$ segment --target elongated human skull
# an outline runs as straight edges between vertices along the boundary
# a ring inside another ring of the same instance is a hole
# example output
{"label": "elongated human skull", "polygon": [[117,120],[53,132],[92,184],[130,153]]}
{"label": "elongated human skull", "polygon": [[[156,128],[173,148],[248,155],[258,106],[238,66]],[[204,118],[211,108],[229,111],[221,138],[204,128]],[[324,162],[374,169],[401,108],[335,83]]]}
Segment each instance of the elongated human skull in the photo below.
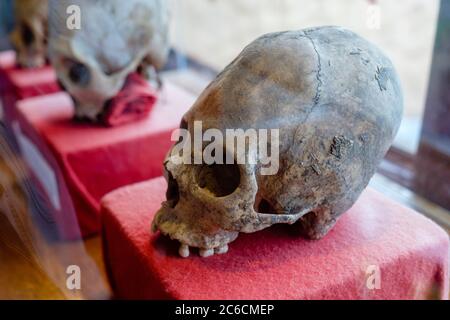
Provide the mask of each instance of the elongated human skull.
{"label": "elongated human skull", "polygon": [[[377,166],[387,151],[399,127],[403,105],[401,87],[392,63],[378,48],[352,32],[339,27],[320,27],[305,30],[266,34],[252,43],[210,84],[184,118],[181,125],[194,135],[195,121],[202,121],[203,132],[214,127],[226,135],[226,129],[279,129],[279,170],[273,175],[262,175],[263,161],[229,164],[180,164],[177,152],[170,152],[164,164],[168,182],[167,201],[162,204],[153,221],[153,231],[158,230],[181,243],[180,256],[189,256],[189,247],[199,247],[201,256],[227,252],[229,243],[237,237],[239,232],[252,233],[278,223],[295,224],[301,234],[310,239],[320,239],[331,229],[339,216],[353,205],[375,172]],[[246,151],[249,159],[259,157],[259,152],[249,147]],[[234,154],[229,145],[224,145],[225,153]]]}
{"label": "elongated human skull", "polygon": [[[50,29],[49,50],[50,57],[62,85],[70,94],[75,101],[77,117],[96,121],[106,107],[109,101],[118,94],[130,74],[136,71],[148,79],[151,75],[155,75],[155,70],[163,66],[167,57],[169,48],[168,35],[168,7],[165,0],[50,0],[49,25]],[[71,11],[72,15],[66,14],[67,8],[72,10],[75,5],[75,10]],[[75,23],[79,17],[79,30]]]}
{"label": "elongated human skull", "polygon": [[26,68],[34,68],[43,66],[46,62],[47,52],[48,22],[48,0],[14,0],[15,26],[11,35],[11,41],[17,52],[17,64]]}

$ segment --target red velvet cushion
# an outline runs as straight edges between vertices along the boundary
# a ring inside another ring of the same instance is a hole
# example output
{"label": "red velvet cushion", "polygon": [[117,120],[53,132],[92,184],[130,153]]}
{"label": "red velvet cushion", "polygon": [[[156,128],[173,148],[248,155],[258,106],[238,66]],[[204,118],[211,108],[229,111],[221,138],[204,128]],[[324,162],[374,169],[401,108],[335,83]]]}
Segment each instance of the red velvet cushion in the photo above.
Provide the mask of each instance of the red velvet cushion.
{"label": "red velvet cushion", "polygon": [[[98,232],[100,227],[99,210],[101,197],[119,187],[162,175],[162,164],[166,154],[172,144],[171,135],[174,129],[178,128],[182,116],[193,103],[195,97],[167,81],[157,103],[148,117],[140,121],[112,128],[71,121],[74,113],[72,101],[64,92],[20,101],[17,107],[19,115],[20,130],[35,144],[48,162],[54,156],[66,181],[58,183],[66,183],[75,207],[83,236]],[[40,145],[39,141],[44,141],[44,146]]]}
{"label": "red velvet cushion", "polygon": [[[393,202],[377,192],[367,188],[354,207],[341,218],[335,227],[323,240],[309,241],[300,238],[290,226],[276,226],[254,234],[241,234],[236,241],[231,243],[229,253],[202,259],[191,249],[191,257],[184,259],[177,256],[178,244],[158,234],[150,234],[150,227],[153,215],[164,198],[167,183],[161,178],[150,181],[122,188],[106,196],[102,201],[103,207],[102,211],[105,261],[113,288],[118,298],[137,299],[366,299],[416,299],[448,297],[448,279],[449,240],[446,233],[434,223],[420,214]],[[367,284],[372,284],[372,264],[380,268],[381,289],[369,290]]]}
{"label": "red velvet cushion", "polygon": [[5,79],[6,71],[14,67],[16,59],[16,55],[14,51],[2,51],[4,52],[0,52],[0,91],[1,93],[5,85]]}
{"label": "red velvet cushion", "polygon": [[104,125],[112,127],[134,122],[145,118],[149,115],[157,100],[158,92],[150,86],[146,79],[145,79],[137,73],[133,73],[128,76],[122,89],[112,100],[108,108],[107,112],[104,113],[101,120]]}
{"label": "red velvet cushion", "polygon": [[56,75],[52,67],[46,66],[41,68],[27,69],[21,68],[16,66],[15,61],[16,56],[13,51],[0,52],[0,94],[4,110],[3,109],[5,120],[7,125],[14,120],[16,116],[15,109],[15,103],[19,100],[31,97],[53,93],[54,93],[60,90],[59,86],[57,83]]}

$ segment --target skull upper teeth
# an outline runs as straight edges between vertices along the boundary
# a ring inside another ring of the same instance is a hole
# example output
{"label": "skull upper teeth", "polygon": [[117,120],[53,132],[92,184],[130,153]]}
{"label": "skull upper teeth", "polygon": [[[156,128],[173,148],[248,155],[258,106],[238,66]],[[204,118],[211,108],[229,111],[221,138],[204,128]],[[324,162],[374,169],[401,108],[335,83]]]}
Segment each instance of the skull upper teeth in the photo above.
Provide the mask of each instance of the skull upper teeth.
{"label": "skull upper teeth", "polygon": [[184,258],[185,258],[189,257],[190,253],[189,246],[185,244],[181,244],[179,250],[179,255]]}
{"label": "skull upper teeth", "polygon": [[201,249],[200,248],[199,253],[200,256],[206,258],[204,257],[209,257],[214,255],[214,249]]}
{"label": "skull upper teeth", "polygon": [[228,245],[224,245],[224,246],[219,247],[215,249],[215,253],[218,254],[224,254],[228,252]]}

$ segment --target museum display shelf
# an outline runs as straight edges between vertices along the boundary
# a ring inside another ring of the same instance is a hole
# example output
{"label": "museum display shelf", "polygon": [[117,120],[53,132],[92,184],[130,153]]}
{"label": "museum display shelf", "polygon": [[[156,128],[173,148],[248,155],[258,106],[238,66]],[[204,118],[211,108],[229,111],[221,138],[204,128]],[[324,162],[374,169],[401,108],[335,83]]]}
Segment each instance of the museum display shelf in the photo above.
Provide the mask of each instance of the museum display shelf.
{"label": "museum display shelf", "polygon": [[30,69],[22,68],[16,65],[16,54],[12,51],[5,51],[0,53],[0,97],[2,108],[3,122],[9,127],[12,122],[16,119],[17,113],[15,108],[17,101],[24,99],[57,92],[60,90],[54,70],[50,65],[39,68],[34,68]]}
{"label": "museum display shelf", "polygon": [[[56,222],[60,227],[62,238],[73,238],[79,225],[72,226],[71,218],[67,223],[64,209],[67,201],[71,200],[75,208],[82,236],[96,234],[100,229],[99,211],[101,198],[109,192],[119,187],[156,177],[162,174],[164,157],[172,144],[171,137],[174,130],[178,127],[182,116],[194,101],[196,97],[166,80],[158,101],[147,118],[124,125],[110,128],[95,124],[73,121],[74,109],[72,101],[68,95],[62,92],[23,100],[17,103],[18,119],[11,124],[21,152],[32,174],[56,215]],[[64,191],[66,186],[69,194]]]}
{"label": "museum display shelf", "polygon": [[230,244],[228,253],[207,258],[201,258],[192,250],[191,257],[184,259],[178,256],[179,243],[157,233],[150,233],[150,227],[153,216],[165,199],[167,185],[163,177],[125,187],[108,194],[102,201],[103,237],[104,259],[111,284],[117,298],[126,299],[447,299],[449,289],[448,269],[449,251],[449,241],[447,233],[424,216],[391,200],[370,188],[366,189],[355,205],[344,214],[327,236],[320,241],[309,241],[299,237],[294,226],[280,225],[252,234],[241,234],[238,239]]}

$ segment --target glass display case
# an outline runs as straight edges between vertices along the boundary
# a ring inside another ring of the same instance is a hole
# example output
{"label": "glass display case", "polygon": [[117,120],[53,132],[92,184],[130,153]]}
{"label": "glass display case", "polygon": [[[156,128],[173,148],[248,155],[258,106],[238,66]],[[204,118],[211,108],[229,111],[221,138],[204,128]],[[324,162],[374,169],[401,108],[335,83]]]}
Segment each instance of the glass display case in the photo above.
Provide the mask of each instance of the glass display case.
{"label": "glass display case", "polygon": [[[349,239],[361,239],[359,249],[337,251],[344,255],[351,251],[358,259],[392,257],[398,270],[409,264],[397,257],[413,252],[420,244],[413,241],[400,245],[401,237],[392,230],[382,229],[384,224],[373,212],[383,212],[383,205],[397,213],[392,223],[407,228],[408,210],[413,209],[419,212],[409,227],[418,230],[424,225],[424,239],[436,237],[436,257],[444,262],[450,223],[450,0],[162,0],[170,9],[170,24],[165,32],[170,40],[165,64],[157,69],[150,54],[135,65],[122,83],[120,115],[134,115],[143,110],[142,104],[151,104],[145,111],[149,121],[99,128],[84,119],[71,120],[84,96],[99,95],[93,87],[82,83],[94,79],[102,95],[102,108],[113,114],[116,96],[104,94],[111,84],[99,84],[103,76],[114,77],[126,68],[112,71],[98,61],[127,61],[127,66],[139,56],[133,48],[147,41],[145,32],[127,42],[111,47],[123,49],[105,53],[105,48],[119,39],[104,30],[109,37],[98,37],[93,50],[79,48],[78,57],[46,58],[44,66],[32,69],[16,65],[17,54],[10,40],[10,34],[14,27],[14,1],[2,0],[0,6],[0,99],[2,113],[0,147],[0,299],[105,299],[154,296],[150,294],[132,295],[146,290],[140,285],[151,280],[156,291],[165,293],[167,283],[182,281],[171,270],[187,266],[200,289],[202,279],[220,274],[222,260],[211,264],[199,262],[199,256],[185,263],[172,257],[173,245],[152,238],[152,249],[148,250],[151,221],[141,221],[140,216],[148,216],[147,207],[155,211],[161,202],[167,207],[180,200],[180,185],[167,170],[168,160],[164,158],[173,142],[174,130],[188,127],[185,114],[196,102],[205,100],[205,89],[248,45],[263,34],[321,26],[340,26],[353,31],[380,48],[396,68],[403,91],[404,110],[398,133],[361,198],[369,207],[357,203],[345,218],[347,225],[322,242],[324,255],[334,250],[333,241],[346,241],[345,232],[354,232]],[[246,234],[231,253],[229,274],[246,284],[262,275],[252,272],[246,279],[246,259],[254,258],[262,269],[276,268],[258,256]],[[274,233],[265,233],[255,239],[262,242],[266,234],[280,248],[286,247],[293,255],[280,260],[280,270],[289,270],[289,264],[316,257],[308,242],[302,242],[303,255],[292,249],[292,237],[274,239],[286,229],[274,227]],[[364,140],[351,141],[336,135],[328,152],[339,158],[346,148]],[[372,251],[370,235],[388,243],[395,241],[395,249],[378,248],[375,255],[366,255],[365,246]],[[448,283],[441,284],[419,297],[438,298],[448,294]],[[258,198],[258,206],[275,216],[277,204]],[[184,291],[178,287],[171,291],[174,295],[203,298],[208,296]],[[227,170],[215,187],[220,190],[232,179]],[[448,281],[448,260],[443,265],[440,281]],[[345,283],[345,269],[336,267],[341,273],[334,284]],[[323,169],[312,166],[308,172],[320,178]],[[261,250],[274,261],[273,250],[263,244]],[[62,37],[76,43],[81,40],[70,32]],[[125,273],[129,269],[141,270],[144,278]],[[109,25],[108,16],[100,16],[98,25]],[[212,254],[225,253],[225,246],[212,248]],[[340,256],[329,260],[335,263],[351,260]],[[209,168],[201,177],[215,175],[214,168]],[[180,255],[189,251],[189,246],[181,244]],[[207,256],[211,249],[200,248],[201,256]],[[140,23],[140,12],[132,11],[134,19]],[[205,188],[210,180],[197,177]],[[120,55],[131,48],[132,58]],[[99,121],[104,114],[96,115],[89,120]],[[81,12],[81,19],[96,16]],[[320,187],[314,187],[310,193],[318,195]],[[226,289],[229,279],[223,278],[221,284]],[[425,279],[429,274],[425,271],[417,277]],[[229,91],[237,96],[241,87]],[[362,296],[372,298],[368,288]],[[157,298],[174,298],[161,293]],[[319,264],[318,270],[326,270],[327,266]],[[122,253],[128,264],[120,262]],[[115,215],[124,210],[127,216]],[[15,113],[3,112],[11,107]],[[160,178],[165,172],[167,183]],[[69,82],[79,85],[74,90]],[[92,64],[101,72],[93,72]],[[422,290],[423,281],[415,289]],[[114,7],[109,13],[117,15]],[[60,70],[69,70],[62,76]]]}

